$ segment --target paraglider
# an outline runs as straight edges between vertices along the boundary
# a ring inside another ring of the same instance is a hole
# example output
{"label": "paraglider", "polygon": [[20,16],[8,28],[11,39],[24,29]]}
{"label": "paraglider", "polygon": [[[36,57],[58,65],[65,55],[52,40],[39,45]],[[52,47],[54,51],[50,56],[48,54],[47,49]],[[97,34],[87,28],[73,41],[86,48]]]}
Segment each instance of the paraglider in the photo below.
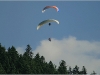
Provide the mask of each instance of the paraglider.
{"label": "paraglider", "polygon": [[50,27],[51,23],[49,23],[49,25]]}
{"label": "paraglider", "polygon": [[43,8],[42,13],[44,13],[46,9],[53,8],[58,12],[59,10],[60,9],[56,6],[47,6]]}
{"label": "paraglider", "polygon": [[51,38],[47,39],[50,41],[51,41]]}
{"label": "paraglider", "polygon": [[[45,20],[39,23],[37,27],[37,29],[38,31],[41,27],[42,26],[47,23],[48,23],[49,27],[51,24],[51,22],[57,22],[55,23],[59,24],[59,21],[54,19],[47,19],[49,20]],[[59,9],[57,6],[47,6],[43,8],[42,12],[43,14],[46,10],[47,9],[52,8],[56,10],[58,13]],[[48,39],[51,43],[51,38],[49,38]]]}
{"label": "paraglider", "polygon": [[[49,20],[45,20],[39,23],[38,27],[37,25],[37,30],[41,28],[40,27],[49,22],[57,22],[55,23],[59,24],[59,21],[54,19],[47,19]],[[51,25],[50,23],[49,25]]]}

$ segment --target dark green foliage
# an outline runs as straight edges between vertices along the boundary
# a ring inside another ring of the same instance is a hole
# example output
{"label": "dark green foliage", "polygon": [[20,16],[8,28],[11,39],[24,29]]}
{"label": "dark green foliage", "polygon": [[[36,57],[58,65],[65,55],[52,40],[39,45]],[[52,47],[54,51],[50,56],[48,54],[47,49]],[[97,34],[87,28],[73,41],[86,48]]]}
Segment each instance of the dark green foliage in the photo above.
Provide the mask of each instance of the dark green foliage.
{"label": "dark green foliage", "polygon": [[80,74],[87,74],[87,71],[84,65],[82,68],[82,72],[81,70]]}
{"label": "dark green foliage", "polygon": [[58,68],[58,73],[61,74],[67,74],[66,62],[63,60],[60,62],[60,66]]}
{"label": "dark green foliage", "polygon": [[69,69],[67,73],[70,74],[72,74],[72,68],[70,66]]}
{"label": "dark green foliage", "polygon": [[79,72],[79,68],[76,64],[75,68],[73,68],[73,74],[81,74]]}
{"label": "dark green foliage", "polygon": [[[25,48],[26,52],[25,50],[24,54],[20,54],[17,52],[15,47],[13,46],[8,48],[7,52],[5,48],[6,47],[3,47],[0,43],[0,74],[87,74],[87,72],[85,66],[83,66],[81,71],[79,71],[79,68],[76,64],[75,68],[72,69],[70,66],[68,70],[67,69],[66,62],[63,60],[62,59],[57,69],[56,65],[53,64],[52,61],[48,62],[48,64],[45,60],[45,57],[44,56],[40,56],[40,54],[38,53],[33,57],[32,49],[29,44],[28,46],[27,44],[26,50]],[[96,74],[94,70],[93,73],[90,74]]]}
{"label": "dark green foliage", "polygon": [[0,64],[0,74],[5,74],[6,73],[1,63]]}

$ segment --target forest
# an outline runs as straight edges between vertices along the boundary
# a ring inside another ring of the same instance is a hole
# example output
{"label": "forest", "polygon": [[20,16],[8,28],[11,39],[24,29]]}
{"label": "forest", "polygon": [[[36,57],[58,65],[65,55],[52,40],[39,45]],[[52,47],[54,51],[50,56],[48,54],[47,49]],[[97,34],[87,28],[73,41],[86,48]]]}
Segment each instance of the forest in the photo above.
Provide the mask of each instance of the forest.
{"label": "forest", "polygon": [[[2,46],[0,42],[0,74],[86,74],[88,73],[86,68],[84,67],[86,66],[84,66],[80,68],[76,64],[74,68],[70,67],[67,67],[66,65],[66,61],[62,60],[59,62],[59,66],[57,67],[54,63],[53,65],[52,61],[46,62],[45,58],[44,56],[40,56],[40,55],[38,52],[35,56],[34,53],[33,54],[32,49],[30,45],[29,44],[27,45],[24,53],[23,54],[19,54],[16,50],[16,48],[14,46],[10,47],[7,49],[3,46]],[[96,74],[95,71],[91,71],[91,74]],[[79,70],[80,69],[82,70]]]}

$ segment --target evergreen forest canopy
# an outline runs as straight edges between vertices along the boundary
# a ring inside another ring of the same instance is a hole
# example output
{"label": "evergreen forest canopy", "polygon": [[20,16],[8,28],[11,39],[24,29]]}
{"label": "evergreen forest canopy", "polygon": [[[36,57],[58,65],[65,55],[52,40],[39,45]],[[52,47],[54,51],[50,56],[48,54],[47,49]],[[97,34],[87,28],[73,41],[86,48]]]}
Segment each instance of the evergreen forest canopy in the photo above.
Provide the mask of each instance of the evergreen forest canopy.
{"label": "evergreen forest canopy", "polygon": [[[86,68],[85,67],[84,65],[81,69],[80,71],[79,68],[77,65],[73,68],[69,67],[66,66],[66,62],[63,60],[61,60],[58,67],[54,64],[53,65],[52,61],[48,62],[45,61],[45,57],[44,56],[40,56],[40,54],[38,53],[35,55],[33,54],[32,49],[29,44],[27,46],[25,50],[24,54],[20,54],[17,52],[15,47],[13,46],[8,48],[6,52],[6,48],[4,47],[0,44],[0,74],[86,74],[88,73]],[[92,74],[96,74],[94,70],[93,72],[90,73]]]}

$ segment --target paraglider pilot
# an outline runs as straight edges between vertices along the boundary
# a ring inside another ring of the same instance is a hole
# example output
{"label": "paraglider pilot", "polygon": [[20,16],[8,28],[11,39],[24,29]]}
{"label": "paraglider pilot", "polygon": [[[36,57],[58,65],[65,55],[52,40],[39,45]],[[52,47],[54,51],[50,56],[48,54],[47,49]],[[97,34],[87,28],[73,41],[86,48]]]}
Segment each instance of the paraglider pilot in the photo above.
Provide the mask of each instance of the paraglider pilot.
{"label": "paraglider pilot", "polygon": [[49,23],[49,25],[50,27],[51,23]]}
{"label": "paraglider pilot", "polygon": [[51,38],[47,39],[50,41],[51,41]]}

